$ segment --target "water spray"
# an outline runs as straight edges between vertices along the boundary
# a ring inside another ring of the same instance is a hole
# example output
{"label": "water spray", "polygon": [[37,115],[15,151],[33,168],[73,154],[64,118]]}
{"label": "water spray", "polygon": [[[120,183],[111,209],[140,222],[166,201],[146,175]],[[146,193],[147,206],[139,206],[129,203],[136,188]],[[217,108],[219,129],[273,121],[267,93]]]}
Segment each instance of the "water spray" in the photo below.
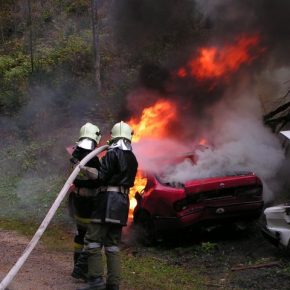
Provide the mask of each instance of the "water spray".
{"label": "water spray", "polygon": [[32,251],[38,242],[60,205],[67,193],[71,185],[77,176],[80,170],[80,166],[83,166],[94,157],[107,149],[109,145],[105,145],[96,149],[90,153],[84,158],[80,161],[79,165],[75,168],[69,177],[61,190],[58,195],[38,229],[24,251],[21,256],[5,277],[0,284],[0,290],[5,290],[8,285],[9,285],[16,275],[25,262]]}

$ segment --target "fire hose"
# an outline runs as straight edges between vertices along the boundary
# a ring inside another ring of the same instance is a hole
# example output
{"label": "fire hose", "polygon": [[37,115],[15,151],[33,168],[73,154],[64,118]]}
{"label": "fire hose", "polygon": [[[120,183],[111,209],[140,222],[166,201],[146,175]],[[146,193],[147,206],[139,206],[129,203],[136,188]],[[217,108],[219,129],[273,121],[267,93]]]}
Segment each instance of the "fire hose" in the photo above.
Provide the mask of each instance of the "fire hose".
{"label": "fire hose", "polygon": [[24,251],[21,256],[5,277],[0,284],[0,290],[5,290],[6,288],[11,282],[25,262],[32,251],[38,242],[60,205],[67,193],[71,185],[77,176],[80,170],[80,166],[83,166],[90,160],[95,156],[99,154],[108,148],[107,144],[96,149],[90,153],[84,158],[80,161],[79,166],[76,166],[64,185],[48,212],[38,229]]}

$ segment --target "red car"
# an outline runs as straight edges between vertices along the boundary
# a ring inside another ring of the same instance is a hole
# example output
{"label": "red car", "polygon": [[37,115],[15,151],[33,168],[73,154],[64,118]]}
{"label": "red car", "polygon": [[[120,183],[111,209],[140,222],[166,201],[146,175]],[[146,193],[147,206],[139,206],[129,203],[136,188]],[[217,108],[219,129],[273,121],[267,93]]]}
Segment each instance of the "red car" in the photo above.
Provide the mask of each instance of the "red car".
{"label": "red car", "polygon": [[134,224],[140,225],[144,231],[146,239],[149,243],[159,235],[159,234],[175,230],[187,228],[194,226],[214,226],[244,222],[249,222],[259,218],[263,208],[263,188],[261,180],[252,172],[244,172],[226,176],[193,180],[184,183],[172,184],[164,182],[158,175],[146,174],[147,179],[147,183],[142,193],[136,193],[135,197],[137,201],[137,205],[134,210],[133,214],[134,218]]}

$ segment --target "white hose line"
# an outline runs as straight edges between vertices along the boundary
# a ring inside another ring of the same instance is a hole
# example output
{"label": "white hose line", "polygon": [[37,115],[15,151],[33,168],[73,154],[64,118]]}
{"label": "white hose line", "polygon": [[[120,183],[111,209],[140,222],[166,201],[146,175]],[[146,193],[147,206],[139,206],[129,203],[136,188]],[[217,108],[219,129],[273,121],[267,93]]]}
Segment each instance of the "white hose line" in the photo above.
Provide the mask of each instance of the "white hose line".
{"label": "white hose line", "polygon": [[[4,290],[9,285],[32,251],[38,242],[53,217],[74,180],[77,176],[80,170],[79,166],[76,167],[71,174],[64,185],[47,214],[43,221],[30,242],[27,246],[22,255],[11,269],[3,280],[0,284],[0,290]],[[79,165],[84,165],[95,156],[107,149],[109,145],[105,145],[96,149],[90,153],[84,158],[81,161]]]}

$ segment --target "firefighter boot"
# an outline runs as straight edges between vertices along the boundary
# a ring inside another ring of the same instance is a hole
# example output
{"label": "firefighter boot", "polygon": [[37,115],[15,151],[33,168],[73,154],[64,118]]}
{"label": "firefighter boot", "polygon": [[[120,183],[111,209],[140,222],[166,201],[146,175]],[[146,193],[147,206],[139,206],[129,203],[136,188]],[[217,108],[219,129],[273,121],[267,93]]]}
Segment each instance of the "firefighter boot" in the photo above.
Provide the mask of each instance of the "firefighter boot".
{"label": "firefighter boot", "polygon": [[75,265],[77,263],[78,259],[79,258],[81,253],[79,252],[74,252],[74,258],[73,256],[74,264]]}
{"label": "firefighter boot", "polygon": [[77,279],[81,279],[85,281],[87,281],[88,263],[88,253],[87,253],[83,251],[79,256],[77,261],[74,266],[74,268],[71,274],[71,276]]}
{"label": "firefighter boot", "polygon": [[102,277],[98,277],[94,279],[90,279],[87,285],[88,286],[86,286],[82,288],[78,288],[77,290],[105,290],[106,288],[106,286]]}

